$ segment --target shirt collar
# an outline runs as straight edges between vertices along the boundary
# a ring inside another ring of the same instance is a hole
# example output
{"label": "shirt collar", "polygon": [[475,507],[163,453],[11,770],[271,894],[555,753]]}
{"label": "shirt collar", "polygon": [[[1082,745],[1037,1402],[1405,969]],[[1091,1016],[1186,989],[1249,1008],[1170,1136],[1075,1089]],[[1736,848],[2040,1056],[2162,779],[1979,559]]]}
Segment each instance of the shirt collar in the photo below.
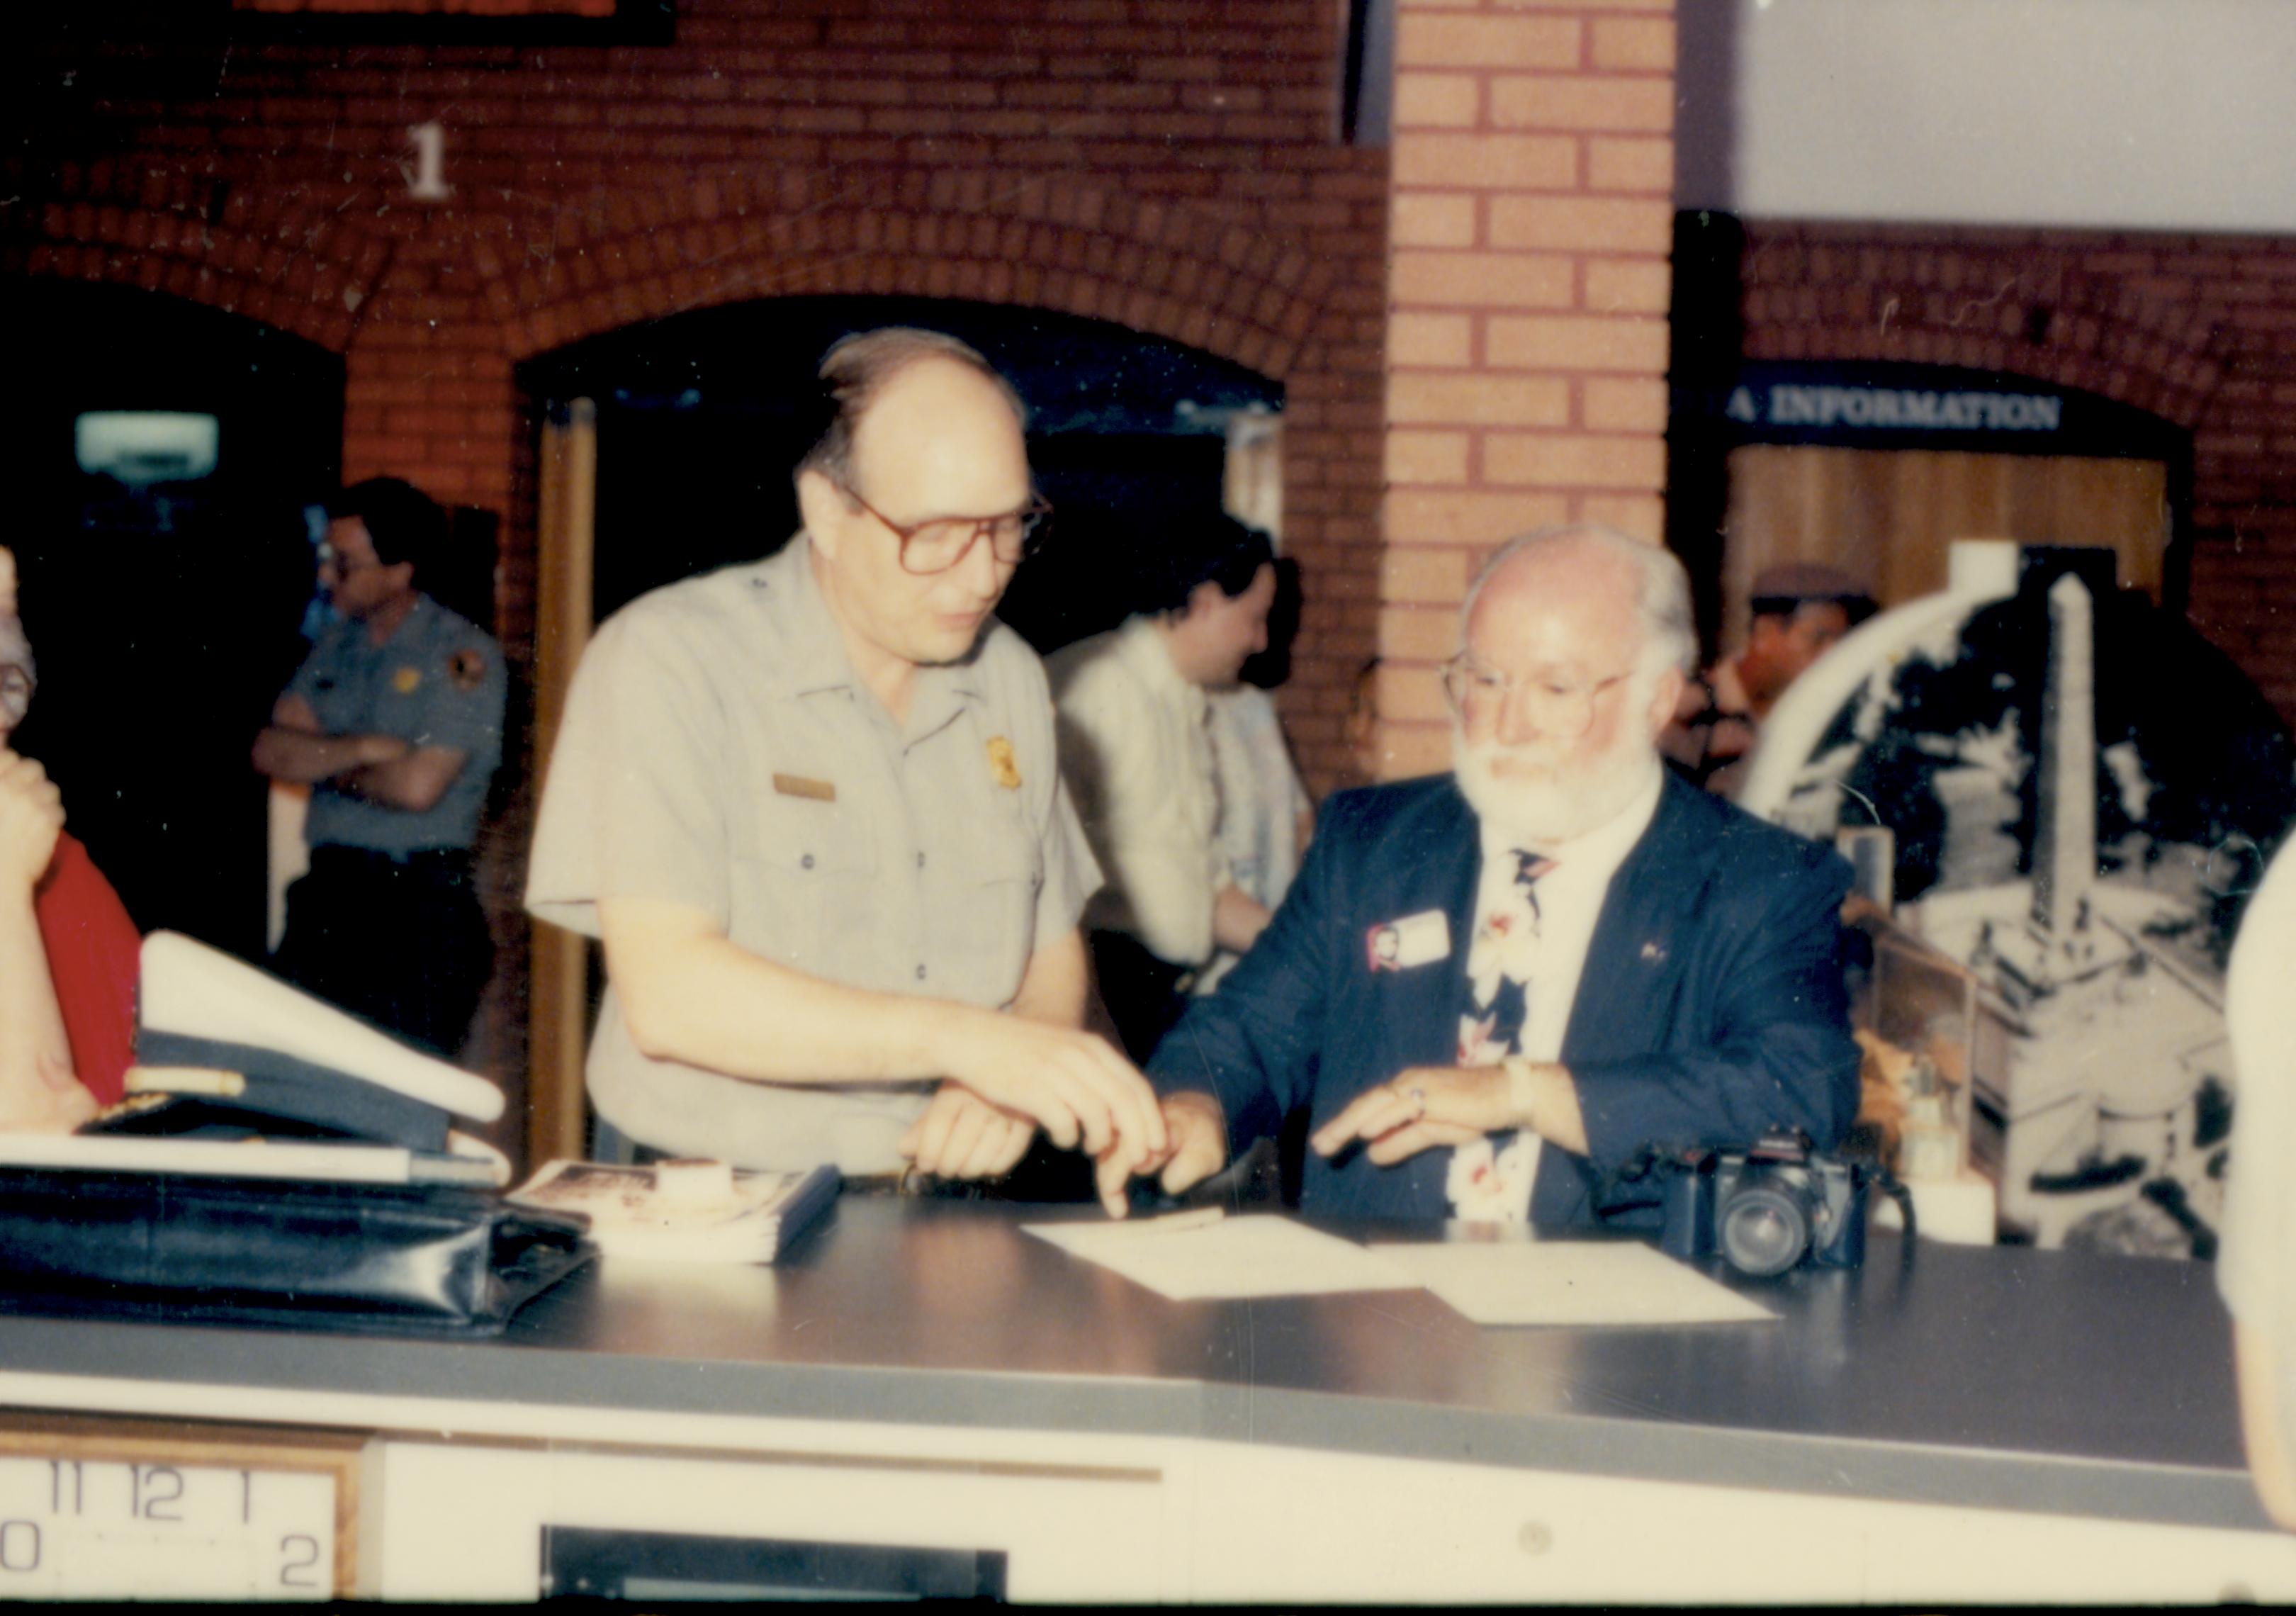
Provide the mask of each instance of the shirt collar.
{"label": "shirt collar", "polygon": [[[824,595],[814,566],[812,540],[800,530],[781,552],[749,568],[751,589],[761,603],[767,632],[779,650],[783,692],[796,696],[840,690],[866,694],[854,669],[841,632]],[[982,699],[976,652],[961,664],[918,666],[913,685],[910,728],[920,733],[946,722],[960,701]],[[984,640],[993,623],[983,629]]]}
{"label": "shirt collar", "polygon": [[345,619],[353,630],[355,641],[376,655],[385,655],[412,647],[419,651],[432,628],[432,619],[440,610],[428,595],[418,590],[409,609],[394,628],[389,636],[378,644],[368,636],[366,624],[361,619]]}

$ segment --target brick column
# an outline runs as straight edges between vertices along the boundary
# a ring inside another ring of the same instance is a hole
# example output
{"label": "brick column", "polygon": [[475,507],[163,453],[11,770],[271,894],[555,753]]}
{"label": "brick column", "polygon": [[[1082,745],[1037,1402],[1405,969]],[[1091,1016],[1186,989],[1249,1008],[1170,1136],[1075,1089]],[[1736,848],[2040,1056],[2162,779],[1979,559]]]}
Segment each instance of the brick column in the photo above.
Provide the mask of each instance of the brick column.
{"label": "brick column", "polygon": [[1380,713],[1387,776],[1447,767],[1448,726],[1434,669],[1456,648],[1456,611],[1474,568],[1496,544],[1518,532],[1576,518],[1604,521],[1656,543],[1661,537],[1672,193],[1675,21],[1671,0],[1398,0],[1391,189]]}

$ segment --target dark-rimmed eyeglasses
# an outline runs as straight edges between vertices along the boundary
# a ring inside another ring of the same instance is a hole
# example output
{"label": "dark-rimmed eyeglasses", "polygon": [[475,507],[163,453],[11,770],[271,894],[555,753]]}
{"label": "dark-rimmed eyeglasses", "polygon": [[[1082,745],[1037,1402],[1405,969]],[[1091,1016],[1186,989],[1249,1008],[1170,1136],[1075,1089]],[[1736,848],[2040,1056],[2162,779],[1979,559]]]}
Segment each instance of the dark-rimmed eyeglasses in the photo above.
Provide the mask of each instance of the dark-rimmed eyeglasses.
{"label": "dark-rimmed eyeglasses", "polygon": [[1015,511],[988,516],[934,517],[911,525],[897,522],[878,510],[855,490],[840,486],[845,496],[896,535],[899,546],[898,559],[904,570],[914,575],[933,575],[955,568],[970,552],[974,542],[986,535],[997,562],[1014,567],[1037,552],[1048,534],[1053,507],[1041,495],[1032,492],[1027,503]]}

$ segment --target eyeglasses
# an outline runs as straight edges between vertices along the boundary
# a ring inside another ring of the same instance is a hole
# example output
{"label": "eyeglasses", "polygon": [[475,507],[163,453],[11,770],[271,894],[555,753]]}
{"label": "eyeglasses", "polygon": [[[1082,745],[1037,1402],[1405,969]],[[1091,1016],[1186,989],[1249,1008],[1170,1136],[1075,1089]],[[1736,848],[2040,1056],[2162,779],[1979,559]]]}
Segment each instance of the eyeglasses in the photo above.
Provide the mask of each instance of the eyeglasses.
{"label": "eyeglasses", "polygon": [[840,486],[845,496],[895,534],[899,543],[898,561],[905,570],[916,575],[932,575],[953,569],[969,554],[975,541],[986,535],[997,562],[1015,567],[1039,549],[1047,535],[1054,507],[1041,495],[1032,492],[1027,503],[1016,511],[988,516],[936,517],[914,524],[901,524],[884,515],[855,490]]}
{"label": "eyeglasses", "polygon": [[1492,669],[1468,652],[1462,652],[1442,666],[1442,685],[1454,713],[1471,723],[1498,718],[1510,696],[1528,696],[1541,704],[1540,724],[1562,734],[1583,734],[1591,726],[1597,705],[1607,693],[1634,677],[1635,669],[1596,679],[1573,679],[1551,670],[1538,672],[1521,680]]}

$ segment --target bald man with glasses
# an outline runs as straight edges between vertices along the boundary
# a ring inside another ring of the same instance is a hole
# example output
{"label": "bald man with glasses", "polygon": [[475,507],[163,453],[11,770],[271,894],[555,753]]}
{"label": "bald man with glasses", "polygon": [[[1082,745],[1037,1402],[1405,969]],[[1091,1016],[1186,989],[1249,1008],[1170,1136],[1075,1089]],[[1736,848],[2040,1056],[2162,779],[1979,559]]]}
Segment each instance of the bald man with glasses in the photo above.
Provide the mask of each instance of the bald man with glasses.
{"label": "bald man with glasses", "polygon": [[996,1177],[1019,1161],[1039,1128],[1056,1144],[1129,1161],[1165,1148],[1162,1117],[1141,1075],[1104,1041],[1081,1030],[1088,971],[1078,918],[1101,878],[1060,782],[1045,674],[1033,653],[991,613],[1050,514],[1029,479],[1018,396],[976,351],[939,334],[896,327],[844,339],[822,365],[830,422],[795,475],[803,530],[776,555],[655,590],[603,625],[577,672],[545,782],[526,898],[533,914],[603,939],[609,985],[586,1072],[599,1114],[644,1150],[783,1169],[832,1161],[859,1185]]}

